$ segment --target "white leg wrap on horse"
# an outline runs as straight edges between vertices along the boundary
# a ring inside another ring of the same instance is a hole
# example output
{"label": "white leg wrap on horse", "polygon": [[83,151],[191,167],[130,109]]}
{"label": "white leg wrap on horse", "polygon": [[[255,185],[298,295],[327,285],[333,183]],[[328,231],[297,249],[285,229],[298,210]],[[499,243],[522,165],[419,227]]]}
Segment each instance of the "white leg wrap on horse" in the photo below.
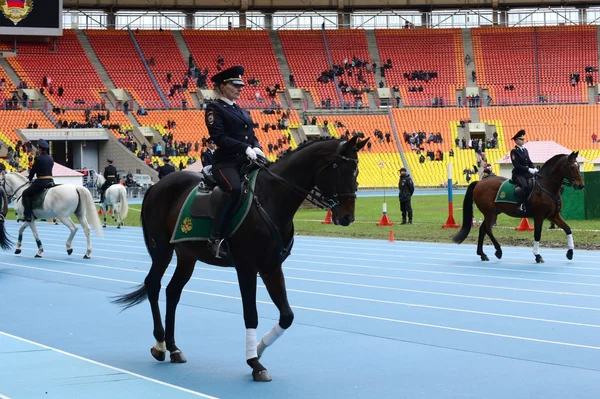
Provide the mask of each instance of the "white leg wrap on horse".
{"label": "white leg wrap on horse", "polygon": [[258,357],[257,350],[257,336],[256,329],[247,329],[246,332],[246,360]]}
{"label": "white leg wrap on horse", "polygon": [[568,242],[568,248],[570,249],[574,249],[574,242],[572,234],[568,234],[567,236]]}
{"label": "white leg wrap on horse", "polygon": [[533,248],[533,254],[535,255],[539,255],[539,250],[540,242],[538,241],[534,241]]}
{"label": "white leg wrap on horse", "polygon": [[154,348],[158,351],[162,352],[166,352],[166,343],[165,341],[161,342],[156,341]]}
{"label": "white leg wrap on horse", "polygon": [[258,345],[257,350],[258,356],[262,356],[265,349],[273,344],[278,338],[282,336],[285,331],[286,330],[280,327],[279,323],[276,323],[272,329],[267,333],[263,336],[261,341]]}

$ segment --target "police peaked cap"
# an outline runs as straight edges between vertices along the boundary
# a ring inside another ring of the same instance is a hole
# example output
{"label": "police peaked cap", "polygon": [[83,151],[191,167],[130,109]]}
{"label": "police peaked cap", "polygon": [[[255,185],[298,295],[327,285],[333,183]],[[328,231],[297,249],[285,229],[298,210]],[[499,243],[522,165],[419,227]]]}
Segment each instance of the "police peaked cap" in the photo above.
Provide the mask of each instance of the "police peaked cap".
{"label": "police peaked cap", "polygon": [[518,131],[518,132],[513,138],[512,136],[512,140],[515,140],[519,138],[524,137],[526,133],[525,130],[521,129],[523,130]]}
{"label": "police peaked cap", "polygon": [[108,158],[106,160],[107,162],[112,164],[113,162],[113,160]]}
{"label": "police peaked cap", "polygon": [[231,83],[235,85],[246,86],[242,79],[244,72],[244,66],[234,66],[227,69],[211,77],[211,81],[218,85],[222,84]]}
{"label": "police peaked cap", "polygon": [[42,139],[41,138],[38,142],[38,147],[45,149],[49,149],[49,144],[46,140]]}
{"label": "police peaked cap", "polygon": [[170,162],[170,161],[169,157],[165,156],[164,158],[163,156],[163,162]]}

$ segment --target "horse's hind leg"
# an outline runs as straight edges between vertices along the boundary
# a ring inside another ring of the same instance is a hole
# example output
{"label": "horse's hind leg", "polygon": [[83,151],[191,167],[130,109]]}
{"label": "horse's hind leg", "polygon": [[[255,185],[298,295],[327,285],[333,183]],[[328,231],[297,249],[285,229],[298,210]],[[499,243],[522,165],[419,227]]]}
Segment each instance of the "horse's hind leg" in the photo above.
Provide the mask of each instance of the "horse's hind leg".
{"label": "horse's hind leg", "polygon": [[[76,215],[78,220],[82,227],[84,231],[86,238],[87,247],[86,252],[83,258],[86,259],[90,259],[92,250],[91,238],[90,227],[86,216],[82,215]],[[70,217],[68,220],[71,221]]]}
{"label": "horse's hind leg", "polygon": [[196,259],[187,255],[182,251],[178,251],[177,256],[177,267],[166,289],[166,318],[165,325],[166,329],[165,336],[166,348],[170,353],[170,361],[173,363],[186,363],[187,361],[184,355],[175,344],[175,321],[176,309],[180,299],[184,287],[191,277],[196,263]]}
{"label": "horse's hind leg", "polygon": [[160,310],[158,301],[161,287],[161,280],[173,256],[173,247],[167,243],[160,244],[155,241],[156,245],[151,252],[152,264],[150,271],[144,281],[152,313],[154,327],[153,332],[156,341],[155,345],[151,348],[151,353],[154,358],[159,361],[164,361],[166,352],[165,335],[165,331],[162,322]]}
{"label": "horse's hind leg", "polygon": [[278,323],[266,334],[262,338],[257,348],[258,359],[260,359],[266,348],[270,346],[284,333],[286,329],[290,327],[294,318],[293,312],[289,305],[286,292],[284,276],[280,266],[276,271],[272,272],[267,275],[261,274],[261,277],[266,287],[273,302],[280,312],[280,317]]}
{"label": "horse's hind leg", "polygon": [[[64,217],[58,217],[59,220],[70,229],[70,234],[66,242],[66,250],[68,255],[71,255],[73,251],[72,246],[72,242],[76,233],[78,229],[74,222],[69,218],[71,217],[62,216]],[[86,233],[86,237],[89,233],[89,225],[88,227],[88,232]],[[88,252],[91,252],[91,248],[90,251]],[[85,254],[88,255],[88,253]],[[83,222],[82,225],[83,227]]]}
{"label": "horse's hind leg", "polygon": [[103,204],[101,204],[101,208],[103,208],[103,219],[104,223],[103,224],[103,228],[106,228],[107,220],[106,215],[108,211],[108,206],[106,206]]}
{"label": "horse's hind leg", "polygon": [[534,220],[534,236],[533,253],[535,257],[536,263],[544,263],[543,259],[539,252],[543,222],[544,218],[540,218],[536,217]]}
{"label": "horse's hind leg", "polygon": [[24,230],[28,227],[29,223],[28,222],[24,222],[19,229],[18,234],[17,245],[15,250],[15,254],[20,254],[21,252],[21,247],[22,243],[23,235]]}

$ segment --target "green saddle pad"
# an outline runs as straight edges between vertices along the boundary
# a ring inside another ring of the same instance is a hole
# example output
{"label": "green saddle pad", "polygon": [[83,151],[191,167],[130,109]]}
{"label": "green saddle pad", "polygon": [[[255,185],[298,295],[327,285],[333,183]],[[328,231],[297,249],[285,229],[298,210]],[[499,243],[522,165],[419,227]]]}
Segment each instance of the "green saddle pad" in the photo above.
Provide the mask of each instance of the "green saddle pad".
{"label": "green saddle pad", "polygon": [[500,187],[496,197],[495,202],[509,203],[513,203],[515,204],[519,202],[518,198],[515,195],[515,185],[510,182],[510,180],[506,180]]}
{"label": "green saddle pad", "polygon": [[[198,195],[208,196],[212,194],[203,192],[199,193],[198,187],[195,187],[188,196],[181,209],[177,220],[176,227],[173,232],[170,243],[175,243],[187,241],[207,241],[210,236],[213,225],[213,219],[209,217],[195,217],[191,216],[191,208],[195,198]],[[229,236],[233,235],[241,225],[248,213],[252,203],[253,195],[251,195],[250,190],[247,189],[241,204],[231,219],[228,226]],[[259,170],[256,170],[251,173],[249,184],[252,189],[254,189]]]}
{"label": "green saddle pad", "polygon": [[37,209],[41,209],[43,206],[44,200],[49,190],[50,189],[45,189],[35,197],[32,200],[31,205],[33,210]]}

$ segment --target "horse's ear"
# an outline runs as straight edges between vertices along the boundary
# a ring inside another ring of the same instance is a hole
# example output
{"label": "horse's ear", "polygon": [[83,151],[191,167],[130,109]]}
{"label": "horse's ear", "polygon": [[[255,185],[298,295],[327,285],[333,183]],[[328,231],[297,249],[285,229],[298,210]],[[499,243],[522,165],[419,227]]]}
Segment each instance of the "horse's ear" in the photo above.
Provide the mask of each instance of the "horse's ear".
{"label": "horse's ear", "polygon": [[578,152],[573,152],[569,155],[568,160],[573,161],[571,160],[576,160],[578,156],[579,152],[577,151]]}
{"label": "horse's ear", "polygon": [[370,139],[370,137],[365,140],[360,141],[355,145],[355,149],[357,152],[361,150],[367,143]]}
{"label": "horse's ear", "polygon": [[344,143],[342,150],[339,152],[343,153],[355,147],[358,140],[358,136],[353,136],[351,139]]}

